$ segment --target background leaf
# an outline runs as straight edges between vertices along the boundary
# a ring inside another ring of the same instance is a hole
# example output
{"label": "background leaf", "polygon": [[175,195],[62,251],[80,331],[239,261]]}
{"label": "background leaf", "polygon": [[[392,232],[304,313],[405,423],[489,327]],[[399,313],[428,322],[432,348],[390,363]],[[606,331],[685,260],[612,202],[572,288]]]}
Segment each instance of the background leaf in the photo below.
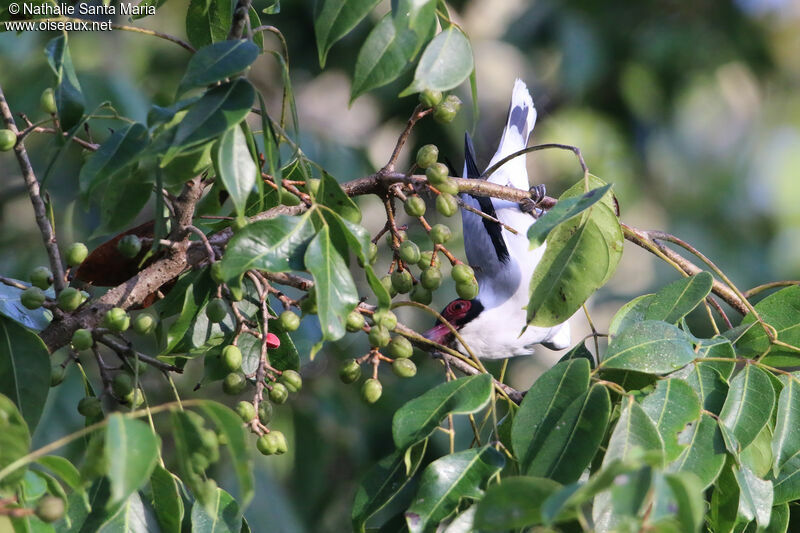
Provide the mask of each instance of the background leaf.
{"label": "background leaf", "polygon": [[346,35],[362,20],[368,15],[379,2],[379,0],[323,0],[321,8],[315,17],[314,24],[320,66],[324,68],[329,50],[336,42]]}
{"label": "background leaf", "polygon": [[504,531],[539,524],[542,520],[540,506],[543,501],[562,486],[556,482],[545,478],[521,476],[517,477],[506,477],[498,484],[492,485],[478,504],[474,521],[475,527],[483,531]]}
{"label": "background leaf", "polygon": [[[24,456],[29,452],[31,441],[29,430],[19,410],[10,399],[4,395],[0,393],[0,469],[4,468]],[[25,474],[26,468],[24,467],[10,473],[0,480],[0,488],[4,490],[14,490],[16,485]]]}
{"label": "background leaf", "polygon": [[61,129],[65,131],[69,130],[79,122],[83,114],[85,102],[74,68],[68,46],[67,32],[49,41],[45,48],[48,61],[56,76],[56,85],[54,93]]}
{"label": "background leaf", "polygon": [[200,49],[191,56],[185,73],[179,85],[178,93],[180,94],[191,88],[207,86],[230,77],[242,71],[251,65],[259,55],[259,48],[251,41],[241,39],[239,40],[228,40],[211,44]]}
{"label": "background leaf", "polygon": [[460,29],[454,26],[450,26],[442,31],[428,44],[419,61],[412,84],[400,93],[401,97],[426,90],[441,91],[449,90],[459,85],[468,78],[474,67],[473,53],[469,40]]}
{"label": "background leaf", "polygon": [[200,48],[210,44],[226,40],[231,26],[233,9],[232,2],[225,0],[190,0],[186,16],[186,34],[191,44],[196,48]]}
{"label": "background leaf", "polygon": [[253,190],[258,176],[258,168],[250,152],[245,136],[240,127],[236,126],[226,131],[220,139],[217,151],[217,161],[218,175],[230,195],[239,217],[243,217],[248,198]]}
{"label": "background leaf", "polygon": [[31,431],[35,429],[44,408],[50,386],[50,356],[47,348],[39,336],[6,317],[0,315],[0,392],[14,402]]}

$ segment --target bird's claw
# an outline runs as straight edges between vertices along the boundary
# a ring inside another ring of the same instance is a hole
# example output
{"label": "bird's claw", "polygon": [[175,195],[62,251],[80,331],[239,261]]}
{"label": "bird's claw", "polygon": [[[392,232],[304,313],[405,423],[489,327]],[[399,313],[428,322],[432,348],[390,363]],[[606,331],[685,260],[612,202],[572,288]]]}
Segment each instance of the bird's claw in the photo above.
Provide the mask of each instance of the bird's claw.
{"label": "bird's claw", "polygon": [[543,183],[530,188],[529,193],[530,191],[532,201],[536,204],[539,204],[546,196],[546,187]]}

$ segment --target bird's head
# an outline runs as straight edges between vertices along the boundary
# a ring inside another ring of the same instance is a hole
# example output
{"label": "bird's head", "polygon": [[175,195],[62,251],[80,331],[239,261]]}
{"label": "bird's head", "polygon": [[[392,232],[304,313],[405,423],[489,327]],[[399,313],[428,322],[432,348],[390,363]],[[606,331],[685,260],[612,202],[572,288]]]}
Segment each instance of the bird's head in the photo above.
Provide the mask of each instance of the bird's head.
{"label": "bird's head", "polygon": [[[442,317],[453,326],[456,330],[459,330],[476,317],[484,310],[483,306],[478,299],[469,300],[461,299],[456,299],[449,303],[441,313]],[[426,338],[440,344],[447,345],[452,341],[452,333],[445,323],[439,321],[435,326],[424,333]]]}

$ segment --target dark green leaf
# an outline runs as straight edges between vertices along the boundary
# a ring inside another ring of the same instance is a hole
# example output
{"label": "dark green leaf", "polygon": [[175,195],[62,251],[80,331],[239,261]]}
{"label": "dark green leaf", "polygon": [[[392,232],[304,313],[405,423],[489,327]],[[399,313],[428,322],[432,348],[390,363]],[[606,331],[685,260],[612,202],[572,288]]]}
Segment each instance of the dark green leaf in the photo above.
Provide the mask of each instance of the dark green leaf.
{"label": "dark green leaf", "polygon": [[162,533],[180,533],[184,512],[184,507],[177,479],[169,471],[157,464],[150,478],[152,497],[152,502]]}
{"label": "dark green leaf", "polygon": [[[758,303],[755,307],[763,321],[775,328],[778,340],[795,347],[800,348],[800,286],[796,285],[788,287],[768,296]],[[797,365],[800,360],[800,352],[791,349],[778,346],[770,346],[769,340],[764,329],[757,324],[747,331],[735,344],[741,356],[747,357],[760,355],[769,348],[769,357],[787,356]],[[755,322],[755,317],[749,312],[741,323],[746,324]]]}
{"label": "dark green leaf", "polygon": [[20,411],[28,427],[32,430],[36,427],[45,404],[50,387],[50,357],[47,348],[39,336],[8,318],[0,315],[0,393],[11,399]]}
{"label": "dark green leaf", "polygon": [[231,27],[233,9],[231,0],[190,0],[186,18],[186,34],[191,44],[197,48],[226,40]]}
{"label": "dark green leaf", "polygon": [[320,66],[324,68],[329,50],[336,42],[346,35],[362,20],[366,17],[379,2],[379,0],[323,0],[321,8],[315,18],[314,23]]}
{"label": "dark green leaf", "polygon": [[467,79],[474,68],[474,62],[472,50],[469,40],[461,30],[453,25],[442,31],[428,44],[419,61],[412,84],[400,93],[401,97],[426,90],[444,91],[449,90],[457,86]]}
{"label": "dark green leaf", "polygon": [[588,361],[590,365],[590,368],[594,369],[595,365],[595,359],[593,355],[586,346],[586,338],[577,344],[561,357],[558,362],[562,362],[574,359],[584,359]]}
{"label": "dark green leaf", "polygon": [[483,494],[483,488],[490,477],[499,472],[505,463],[503,455],[490,446],[485,446],[477,449],[471,449],[442,457],[429,465],[423,472],[418,490],[413,503],[405,513],[407,525],[411,533],[426,531],[452,513],[462,499],[479,499]]}
{"label": "dark green leaf", "polygon": [[[0,470],[5,468],[18,459],[24,456],[29,452],[31,441],[29,430],[21,414],[10,398],[0,394]],[[16,485],[24,476],[27,468],[23,467],[6,474],[0,481],[0,488],[4,491],[13,491]]]}
{"label": "dark green leaf", "polygon": [[776,476],[786,462],[795,455],[800,454],[800,384],[794,376],[783,377],[785,385],[779,396],[774,435],[772,443],[772,448],[774,460],[774,472]]}
{"label": "dark green leaf", "polygon": [[179,85],[178,93],[180,94],[191,88],[204,87],[233,76],[250,66],[258,56],[259,48],[251,41],[243,39],[217,42],[199,49],[190,59],[185,74]]}
{"label": "dark green leaf", "polygon": [[108,416],[108,423],[105,434],[105,453],[108,466],[108,475],[111,493],[108,506],[112,506],[122,502],[127,498],[147,481],[158,460],[159,454],[159,439],[145,422],[124,417],[118,413]]}
{"label": "dark green leaf", "polygon": [[656,425],[658,431],[664,443],[665,459],[668,462],[678,457],[683,449],[678,440],[678,434],[691,422],[697,419],[700,415],[700,403],[696,394],[686,382],[680,379],[667,379],[658,382],[655,391],[647,395],[641,402],[641,407]]}
{"label": "dark green leaf", "polygon": [[196,533],[240,533],[242,525],[241,513],[236,501],[224,490],[217,487],[209,506],[200,505],[197,501],[191,508],[191,532]]}
{"label": "dark green leaf", "polygon": [[502,531],[521,528],[542,523],[540,504],[562,486],[556,482],[546,478],[528,477],[505,477],[500,484],[492,485],[478,504],[474,520],[474,526],[482,531]]}
{"label": "dark green leaf", "polygon": [[716,420],[704,412],[699,419],[691,424],[678,438],[678,444],[683,446],[681,454],[666,467],[669,472],[690,472],[696,475],[705,489],[711,485],[716,479],[725,463],[726,453],[725,445]]}
{"label": "dark green leaf", "polygon": [[800,499],[800,452],[788,458],[781,467],[779,474],[774,478],[774,503],[775,505]]}
{"label": "dark green leaf", "polygon": [[728,384],[716,369],[704,363],[695,363],[694,367],[686,379],[688,384],[694,389],[701,401],[703,409],[715,414],[720,414],[728,393]]}
{"label": "dark green leaf", "polygon": [[[40,331],[47,327],[51,319],[51,312],[44,308],[40,308],[35,310],[29,310],[21,304],[20,297],[22,290],[10,285],[0,284],[0,315],[4,316],[15,321],[24,326],[35,331]],[[28,286],[29,284],[18,280],[13,280]]]}
{"label": "dark green leaf", "polygon": [[40,457],[36,462],[58,476],[67,486],[74,490],[79,490],[81,482],[80,477],[80,473],[70,461],[62,457],[58,456],[48,455],[49,456]]}
{"label": "dark green leaf", "polygon": [[279,138],[274,131],[272,121],[267,114],[266,106],[260,93],[257,93],[261,110],[260,117],[261,118],[264,153],[265,159],[268,166],[268,170],[276,185],[280,188],[282,184],[282,174]]}
{"label": "dark green leaf", "polygon": [[773,437],[772,429],[770,424],[766,424],[755,438],[747,447],[743,449],[739,457],[741,464],[746,466],[760,478],[766,478],[772,469],[773,463],[773,455],[771,445]]}
{"label": "dark green leaf", "polygon": [[713,488],[710,509],[707,519],[713,531],[732,531],[739,521],[738,528],[742,530],[748,520],[739,516],[739,507],[740,493],[738,485],[733,469],[733,461],[729,458]]}
{"label": "dark green leaf", "polygon": [[45,51],[50,65],[56,76],[55,98],[61,129],[67,132],[80,121],[85,107],[85,102],[74,68],[68,46],[66,32],[61,35],[50,40],[46,46]]}
{"label": "dark green leaf", "polygon": [[736,365],[736,354],[731,341],[722,336],[717,336],[710,339],[701,339],[698,348],[698,355],[704,358],[727,358],[731,361],[702,361],[697,364],[715,369],[723,379],[730,379]]}
{"label": "dark green leaf", "polygon": [[[150,508],[145,506],[139,494],[134,491],[127,500],[120,505],[114,506],[107,508],[107,515],[110,515],[95,532],[99,533],[119,533],[123,532],[140,533],[148,533],[155,530],[158,526],[157,521]],[[82,530],[86,530],[85,526]]]}
{"label": "dark green leaf", "polygon": [[658,321],[644,321],[635,323],[623,331],[610,342],[606,353],[599,366],[603,368],[613,368],[629,370],[651,374],[663,374],[671,372],[688,364],[694,360],[696,356],[692,344],[692,337],[682,330],[673,325]]}
{"label": "dark green leaf", "polygon": [[529,240],[531,249],[539,247],[552,230],[560,224],[580,214],[600,200],[611,187],[608,183],[606,186],[591,190],[581,196],[568,198],[561,200],[555,206],[549,210],[534,223],[529,228],[527,236]]}
{"label": "dark green leaf", "polygon": [[775,393],[768,376],[764,371],[753,365],[746,365],[731,381],[727,398],[720,414],[720,421],[732,434],[736,439],[741,450],[749,445],[769,420],[769,415],[772,411],[775,400]]}
{"label": "dark green leaf", "polygon": [[342,217],[352,223],[357,224],[361,221],[361,213],[359,208],[347,194],[343,190],[335,178],[326,172],[323,172],[318,191],[315,197],[317,202],[330,208]]}
{"label": "dark green leaf", "polygon": [[655,296],[654,294],[646,294],[637,297],[621,307],[613,317],[609,326],[609,336],[614,337],[635,323],[643,321],[647,309]]}
{"label": "dark green leaf", "polygon": [[244,217],[247,201],[256,183],[258,172],[258,168],[249,150],[245,136],[240,127],[233,127],[225,132],[220,140],[217,152],[217,163],[218,175],[230,195],[239,217]]}
{"label": "dark green leaf", "polygon": [[672,324],[676,323],[701,303],[710,292],[713,284],[713,276],[707,272],[701,272],[693,276],[681,279],[668,285],[657,292],[651,301],[645,314],[645,320],[660,320]]}
{"label": "dark green leaf", "polygon": [[697,477],[688,472],[678,474],[668,474],[664,477],[677,505],[677,511],[675,514],[682,531],[698,531],[702,525],[705,512],[705,506],[702,492],[703,488]]}
{"label": "dark green leaf", "polygon": [[166,347],[162,351],[162,355],[166,355],[172,352],[179,344],[183,339],[199,312],[208,299],[208,292],[199,290],[196,296],[193,284],[189,284],[185,289],[183,302],[178,319],[169,326],[166,339]]}
{"label": "dark green leaf", "polygon": [[98,186],[106,183],[114,176],[122,174],[123,178],[127,178],[129,172],[138,155],[142,152],[149,142],[149,135],[145,126],[139,123],[135,123],[124,126],[116,131],[101,144],[97,151],[92,153],[80,170],[79,181],[81,193],[88,195],[93,194]]}

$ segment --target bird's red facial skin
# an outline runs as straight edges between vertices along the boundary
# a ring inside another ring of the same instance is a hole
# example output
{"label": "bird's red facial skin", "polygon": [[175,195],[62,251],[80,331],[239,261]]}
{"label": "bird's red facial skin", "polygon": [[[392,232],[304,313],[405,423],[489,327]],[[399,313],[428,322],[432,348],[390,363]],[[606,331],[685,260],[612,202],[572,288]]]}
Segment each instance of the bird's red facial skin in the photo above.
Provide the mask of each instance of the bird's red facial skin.
{"label": "bird's red facial skin", "polygon": [[[472,302],[467,300],[460,299],[452,301],[442,312],[442,317],[456,329],[460,328],[463,320],[472,306]],[[445,323],[440,323],[424,333],[425,337],[440,344],[448,344],[452,333],[449,327]]]}

